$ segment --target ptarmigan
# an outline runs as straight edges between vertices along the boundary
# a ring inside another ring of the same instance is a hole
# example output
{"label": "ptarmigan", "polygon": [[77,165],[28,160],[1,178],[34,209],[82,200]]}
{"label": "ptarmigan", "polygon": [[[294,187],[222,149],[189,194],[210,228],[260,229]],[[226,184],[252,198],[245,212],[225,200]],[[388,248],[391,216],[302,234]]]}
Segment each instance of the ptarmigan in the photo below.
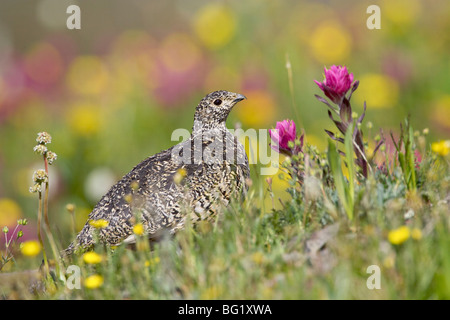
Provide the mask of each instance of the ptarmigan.
{"label": "ptarmigan", "polygon": [[[157,237],[164,232],[172,234],[183,227],[188,218],[193,223],[202,220],[208,220],[215,216],[221,207],[228,204],[231,197],[243,195],[247,191],[246,182],[250,172],[247,157],[244,147],[226,127],[226,120],[234,105],[246,97],[242,95],[221,90],[210,93],[201,100],[195,111],[193,128],[189,139],[146,159],[140,163],[112,187],[101,199],[90,214],[87,222],[76,238],[62,254],[70,256],[75,250],[84,251],[90,249],[95,243],[97,238],[102,243],[109,245],[117,245],[123,242],[130,243],[134,242],[133,225],[140,222],[149,238]],[[94,221],[102,221],[106,226],[96,231]],[[98,231],[98,236],[93,235]]]}

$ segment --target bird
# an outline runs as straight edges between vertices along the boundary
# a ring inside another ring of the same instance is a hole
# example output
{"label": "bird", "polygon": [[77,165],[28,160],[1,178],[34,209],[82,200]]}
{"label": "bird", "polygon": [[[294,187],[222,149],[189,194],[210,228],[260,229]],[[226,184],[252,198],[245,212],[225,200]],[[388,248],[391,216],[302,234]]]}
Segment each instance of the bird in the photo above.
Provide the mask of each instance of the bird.
{"label": "bird", "polygon": [[[113,247],[123,243],[130,244],[137,242],[133,228],[139,220],[148,239],[156,239],[163,234],[174,234],[185,226],[188,219],[192,225],[203,220],[212,221],[223,208],[227,206],[233,197],[244,197],[248,189],[247,182],[250,176],[249,162],[244,147],[226,127],[226,121],[230,112],[237,103],[247,98],[244,95],[223,90],[208,93],[200,102],[194,111],[194,122],[189,139],[145,159],[109,189],[92,210],[84,226],[67,248],[62,251],[62,256],[69,256],[76,252],[84,252],[90,250],[99,242]],[[99,221],[105,223],[101,229],[95,224]]]}

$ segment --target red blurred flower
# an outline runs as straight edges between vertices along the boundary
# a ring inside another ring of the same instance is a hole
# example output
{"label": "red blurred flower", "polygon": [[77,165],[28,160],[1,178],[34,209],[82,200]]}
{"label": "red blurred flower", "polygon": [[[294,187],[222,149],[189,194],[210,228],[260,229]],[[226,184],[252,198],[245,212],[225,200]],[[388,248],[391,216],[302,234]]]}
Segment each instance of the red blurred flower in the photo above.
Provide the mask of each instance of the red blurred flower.
{"label": "red blurred flower", "polygon": [[325,74],[324,73],[325,78],[323,82],[315,80],[314,81],[325,94],[325,95],[335,103],[339,105],[342,101],[345,95],[352,86],[353,78],[353,74],[348,72],[347,67],[337,66],[333,65],[328,71],[325,66],[324,68]]}

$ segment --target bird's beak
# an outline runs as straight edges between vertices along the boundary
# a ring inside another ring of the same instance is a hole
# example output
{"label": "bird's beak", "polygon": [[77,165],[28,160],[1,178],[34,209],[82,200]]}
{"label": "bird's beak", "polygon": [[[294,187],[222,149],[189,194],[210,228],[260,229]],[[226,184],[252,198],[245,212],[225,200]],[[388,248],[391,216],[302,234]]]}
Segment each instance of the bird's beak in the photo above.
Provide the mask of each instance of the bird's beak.
{"label": "bird's beak", "polygon": [[236,98],[233,100],[233,103],[236,103],[245,99],[247,99],[244,95],[240,94],[237,94]]}

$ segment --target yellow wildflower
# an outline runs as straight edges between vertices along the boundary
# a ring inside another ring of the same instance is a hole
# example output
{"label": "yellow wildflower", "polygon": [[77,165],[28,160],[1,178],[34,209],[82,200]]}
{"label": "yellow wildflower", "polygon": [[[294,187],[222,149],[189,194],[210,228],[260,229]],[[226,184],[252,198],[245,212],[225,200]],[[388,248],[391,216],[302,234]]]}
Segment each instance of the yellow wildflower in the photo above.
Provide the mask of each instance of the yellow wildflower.
{"label": "yellow wildflower", "polygon": [[88,264],[97,264],[101,262],[102,260],[102,259],[101,255],[100,255],[95,252],[88,252],[83,255],[83,261]]}
{"label": "yellow wildflower", "polygon": [[90,220],[89,223],[92,226],[97,229],[107,228],[106,227],[108,226],[109,222],[107,220],[103,219],[99,219],[97,220]]}
{"label": "yellow wildflower", "polygon": [[84,286],[89,289],[94,289],[98,288],[103,285],[104,280],[103,276],[96,274],[94,275],[92,275],[86,278],[84,282]]}
{"label": "yellow wildflower", "polygon": [[144,227],[142,223],[138,223],[133,226],[133,233],[140,236],[141,235],[143,235],[145,230],[144,231]]}
{"label": "yellow wildflower", "polygon": [[187,173],[186,169],[182,168],[179,168],[175,174],[174,173],[173,179],[176,184],[180,184],[185,177],[186,177]]}
{"label": "yellow wildflower", "polygon": [[442,156],[445,156],[449,154],[450,150],[450,140],[444,141],[443,140],[439,142],[432,143],[431,148],[433,152]]}
{"label": "yellow wildflower", "polygon": [[390,231],[388,235],[388,241],[395,245],[399,245],[409,239],[411,233],[409,227],[405,226],[402,226],[398,228]]}
{"label": "yellow wildflower", "polygon": [[23,242],[20,247],[20,250],[22,254],[29,257],[33,257],[40,253],[41,249],[41,246],[39,242],[35,240],[31,240],[29,241]]}
{"label": "yellow wildflower", "polygon": [[159,257],[155,257],[153,258],[149,259],[151,260],[146,260],[144,264],[146,268],[147,267],[154,266],[158,264],[159,264],[160,260],[160,258]]}
{"label": "yellow wildflower", "polygon": [[415,240],[420,240],[422,237],[422,233],[420,229],[416,228],[412,229],[411,233],[411,237]]}

